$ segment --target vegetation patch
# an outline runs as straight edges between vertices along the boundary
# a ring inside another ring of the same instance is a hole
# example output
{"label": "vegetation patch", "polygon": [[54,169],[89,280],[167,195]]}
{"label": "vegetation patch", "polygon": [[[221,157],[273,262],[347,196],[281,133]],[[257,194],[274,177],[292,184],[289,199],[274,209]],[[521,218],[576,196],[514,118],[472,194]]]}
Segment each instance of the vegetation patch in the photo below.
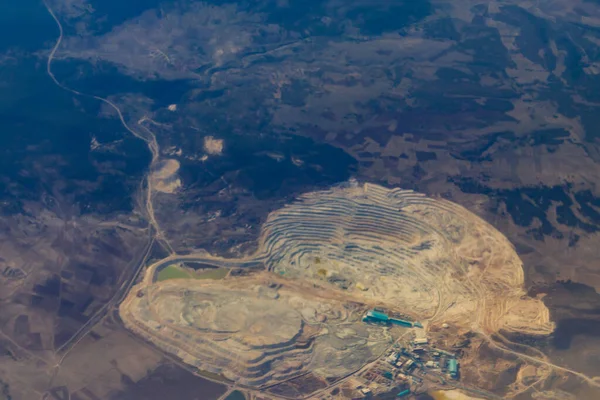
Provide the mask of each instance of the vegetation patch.
{"label": "vegetation patch", "polygon": [[196,279],[210,279],[217,280],[222,279],[226,277],[229,271],[229,269],[225,268],[216,268],[218,269],[213,269],[201,271],[192,274],[192,277]]}
{"label": "vegetation patch", "polygon": [[170,265],[158,272],[157,281],[162,281],[172,279],[208,279],[217,280],[225,278],[230,270],[226,268],[205,269],[196,271],[174,264],[175,265]]}
{"label": "vegetation patch", "polygon": [[189,272],[177,265],[170,265],[158,272],[157,281],[163,281],[171,279],[187,279],[191,278]]}

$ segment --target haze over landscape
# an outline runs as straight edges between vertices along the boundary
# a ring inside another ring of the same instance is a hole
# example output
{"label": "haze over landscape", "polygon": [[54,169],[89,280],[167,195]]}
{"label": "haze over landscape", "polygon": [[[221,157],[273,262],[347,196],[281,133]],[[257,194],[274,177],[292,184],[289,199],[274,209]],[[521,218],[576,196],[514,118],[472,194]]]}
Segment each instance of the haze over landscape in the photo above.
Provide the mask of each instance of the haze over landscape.
{"label": "haze over landscape", "polygon": [[595,0],[208,0],[148,0],[133,3],[113,0],[25,0],[0,4],[0,273],[0,399],[91,400],[185,399],[216,400],[332,399],[442,399],[593,400],[600,398],[600,43],[600,3]]}

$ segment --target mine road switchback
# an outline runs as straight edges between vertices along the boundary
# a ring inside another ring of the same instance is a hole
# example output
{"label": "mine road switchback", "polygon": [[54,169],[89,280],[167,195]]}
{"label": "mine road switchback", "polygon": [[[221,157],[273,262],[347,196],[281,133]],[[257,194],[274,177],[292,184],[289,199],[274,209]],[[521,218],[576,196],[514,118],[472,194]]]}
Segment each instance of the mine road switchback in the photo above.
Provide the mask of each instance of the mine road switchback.
{"label": "mine road switchback", "polygon": [[[141,201],[148,224],[149,240],[135,263],[121,279],[121,283],[109,301],[80,328],[72,338],[55,351],[60,357],[56,370],[75,345],[116,305],[127,327],[171,356],[182,354],[184,362],[195,367],[203,362],[185,340],[177,341],[178,334],[200,341],[211,357],[204,365],[213,370],[241,377],[251,384],[235,383],[250,390],[281,384],[316,370],[325,378],[329,368],[346,380],[379,359],[389,348],[389,341],[399,339],[360,324],[347,307],[386,307],[434,325],[444,321],[473,330],[494,348],[530,362],[576,376],[592,386],[600,387],[600,379],[509,348],[491,336],[501,330],[538,335],[549,335],[554,329],[548,310],[539,299],[525,298],[523,265],[509,241],[490,225],[459,205],[440,199],[433,199],[412,191],[351,182],[331,189],[305,194],[295,202],[271,213],[263,226],[256,254],[237,259],[227,259],[204,253],[177,255],[155,217],[153,198],[157,188],[153,186],[152,170],[160,160],[160,149],[155,135],[144,123],[155,123],[147,116],[137,119],[137,126],[130,124],[117,104],[105,98],[80,92],[61,83],[52,71],[52,63],[64,37],[63,25],[49,4],[44,2],[60,33],[47,59],[47,74],[57,86],[75,95],[98,100],[114,110],[124,129],[145,143],[152,156],[148,173],[141,185]],[[219,268],[263,270],[254,277],[227,278],[217,282],[156,282],[155,272],[172,264],[191,262],[209,264]],[[319,359],[319,351],[332,352],[338,339],[353,344],[361,334],[367,343],[360,348],[360,362],[347,368],[331,359]],[[223,287],[249,297],[239,306],[262,314],[267,322],[262,325],[242,315],[237,321],[226,307],[228,297],[219,297]],[[154,244],[160,244],[171,254],[144,269]],[[274,310],[298,329],[269,324],[269,310]],[[279,370],[256,373],[264,359],[282,366]],[[177,306],[186,311],[187,320],[172,322],[171,313]],[[217,346],[211,337],[229,340],[231,351]],[[241,334],[258,330],[263,336],[257,341]],[[221,330],[203,325],[201,317],[210,318]],[[317,330],[324,327],[335,333],[326,340]],[[252,351],[252,356],[242,360],[240,349]],[[299,350],[292,345],[299,339],[308,347]],[[176,303],[176,293],[189,293],[188,297]],[[145,304],[144,293],[156,300],[155,304]],[[136,284],[140,272],[145,272],[143,279]],[[175,308],[168,309],[165,296]],[[201,335],[193,336],[196,327]]]}
{"label": "mine road switchback", "polygon": [[[522,263],[511,244],[489,224],[455,204],[409,191],[348,183],[334,188],[301,196],[297,201],[271,213],[263,225],[257,253],[236,259],[228,259],[201,252],[185,255],[173,254],[151,264],[120,306],[121,317],[127,327],[154,344],[197,368],[220,373],[235,381],[236,387],[262,391],[289,383],[302,376],[336,376],[335,383],[294,398],[310,398],[346,381],[378,361],[402,333],[365,326],[356,315],[370,308],[380,307],[423,322],[427,332],[431,326],[449,323],[468,330],[475,327],[484,339],[494,343],[490,334],[501,330],[546,334],[554,330],[542,301],[525,297]],[[157,279],[157,272],[172,265],[191,263],[242,271],[219,280],[191,279]],[[367,341],[354,349],[354,364],[350,364],[343,351],[333,352],[331,345],[337,340],[353,341],[360,337]],[[551,363],[524,355],[528,361]],[[299,339],[306,347],[291,345]],[[273,367],[263,370],[262,361]],[[317,335],[324,327],[329,334]]]}

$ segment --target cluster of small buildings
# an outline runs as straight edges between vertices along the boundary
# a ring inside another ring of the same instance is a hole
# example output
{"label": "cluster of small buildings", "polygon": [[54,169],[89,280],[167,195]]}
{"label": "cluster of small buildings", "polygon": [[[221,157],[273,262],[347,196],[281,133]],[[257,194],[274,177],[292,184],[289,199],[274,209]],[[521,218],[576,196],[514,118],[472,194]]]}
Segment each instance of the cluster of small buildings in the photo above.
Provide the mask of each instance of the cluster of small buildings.
{"label": "cluster of small buildings", "polygon": [[458,379],[458,370],[459,364],[455,354],[447,351],[429,346],[429,340],[425,337],[412,339],[408,347],[403,347],[399,354],[408,359],[413,360],[421,370],[445,374],[452,379]]}
{"label": "cluster of small buildings", "polygon": [[[363,373],[361,377],[367,384],[356,385],[353,389],[363,398],[370,398],[373,391],[379,392],[384,391],[397,390],[397,398],[405,397],[414,392],[424,390],[431,385],[437,386],[446,384],[448,379],[459,379],[459,363],[455,354],[432,346],[423,331],[417,330],[417,337],[397,344],[389,351],[385,358],[380,360],[374,367]],[[373,324],[389,326],[396,325],[407,327],[423,327],[417,322],[412,322],[390,316],[380,309],[374,309],[366,313],[363,318],[363,322]]]}
{"label": "cluster of small buildings", "polygon": [[360,381],[354,388],[361,396],[356,398],[370,398],[375,393],[387,393],[396,391],[396,398],[406,397],[413,392],[422,384],[422,379],[412,375],[413,370],[418,367],[414,360],[408,359],[395,351],[391,351],[385,359],[380,359],[373,367],[361,374]]}
{"label": "cluster of small buildings", "polygon": [[[452,353],[429,347],[429,340],[425,337],[416,337],[410,344],[410,348],[402,348],[400,352],[393,352],[388,358],[388,362],[398,368],[402,368],[405,370],[414,366],[424,367],[434,371],[447,373],[450,378],[454,379],[458,379],[458,362],[455,355]],[[406,327],[424,327],[418,322],[413,322],[397,318],[391,317],[382,310],[377,308],[367,312],[363,318],[363,322],[381,325],[396,325]]]}

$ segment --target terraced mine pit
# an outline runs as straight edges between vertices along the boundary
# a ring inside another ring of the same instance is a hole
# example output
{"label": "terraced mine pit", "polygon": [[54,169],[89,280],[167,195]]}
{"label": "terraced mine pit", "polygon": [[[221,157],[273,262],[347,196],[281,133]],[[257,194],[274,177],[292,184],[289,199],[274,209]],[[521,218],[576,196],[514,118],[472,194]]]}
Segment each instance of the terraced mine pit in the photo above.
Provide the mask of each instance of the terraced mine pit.
{"label": "terraced mine pit", "polygon": [[[426,328],[447,323],[486,335],[502,330],[535,334],[550,334],[554,327],[541,300],[525,297],[522,264],[511,244],[494,228],[463,208],[447,201],[429,198],[410,191],[349,183],[331,190],[306,194],[293,203],[272,213],[264,224],[257,254],[243,259],[225,259],[205,254],[172,256],[148,268],[143,282],[135,286],[120,307],[120,314],[127,327],[190,365],[249,387],[265,387],[309,372],[328,383],[352,373],[384,353],[407,328],[364,324],[361,319],[367,309],[379,306],[423,322]],[[249,265],[265,264],[265,270],[246,275],[230,274],[223,279],[186,279],[182,273],[173,279],[157,280],[157,269],[186,260],[243,270]]]}
{"label": "terraced mine pit", "polygon": [[400,310],[419,319],[449,322],[484,330],[489,333],[503,330],[547,334],[553,330],[548,311],[541,301],[525,298],[522,263],[510,242],[489,224],[460,206],[442,199],[433,199],[411,191],[397,189],[391,190],[376,185],[366,184],[306,194],[296,202],[272,213],[265,224],[260,245],[264,252],[269,270],[293,279],[305,279],[326,284],[348,292],[365,302],[378,302],[387,307]]}
{"label": "terraced mine pit", "polygon": [[227,280],[223,282],[176,280],[165,281],[148,288],[145,296],[131,296],[122,312],[126,320],[136,324],[136,330],[158,345],[201,370],[220,374],[243,385],[256,386],[285,380],[309,369],[316,375],[325,379],[341,377],[358,369],[366,362],[379,356],[391,345],[402,329],[386,329],[361,323],[362,310],[331,298],[320,297],[313,289],[287,285],[282,286],[263,274]]}

